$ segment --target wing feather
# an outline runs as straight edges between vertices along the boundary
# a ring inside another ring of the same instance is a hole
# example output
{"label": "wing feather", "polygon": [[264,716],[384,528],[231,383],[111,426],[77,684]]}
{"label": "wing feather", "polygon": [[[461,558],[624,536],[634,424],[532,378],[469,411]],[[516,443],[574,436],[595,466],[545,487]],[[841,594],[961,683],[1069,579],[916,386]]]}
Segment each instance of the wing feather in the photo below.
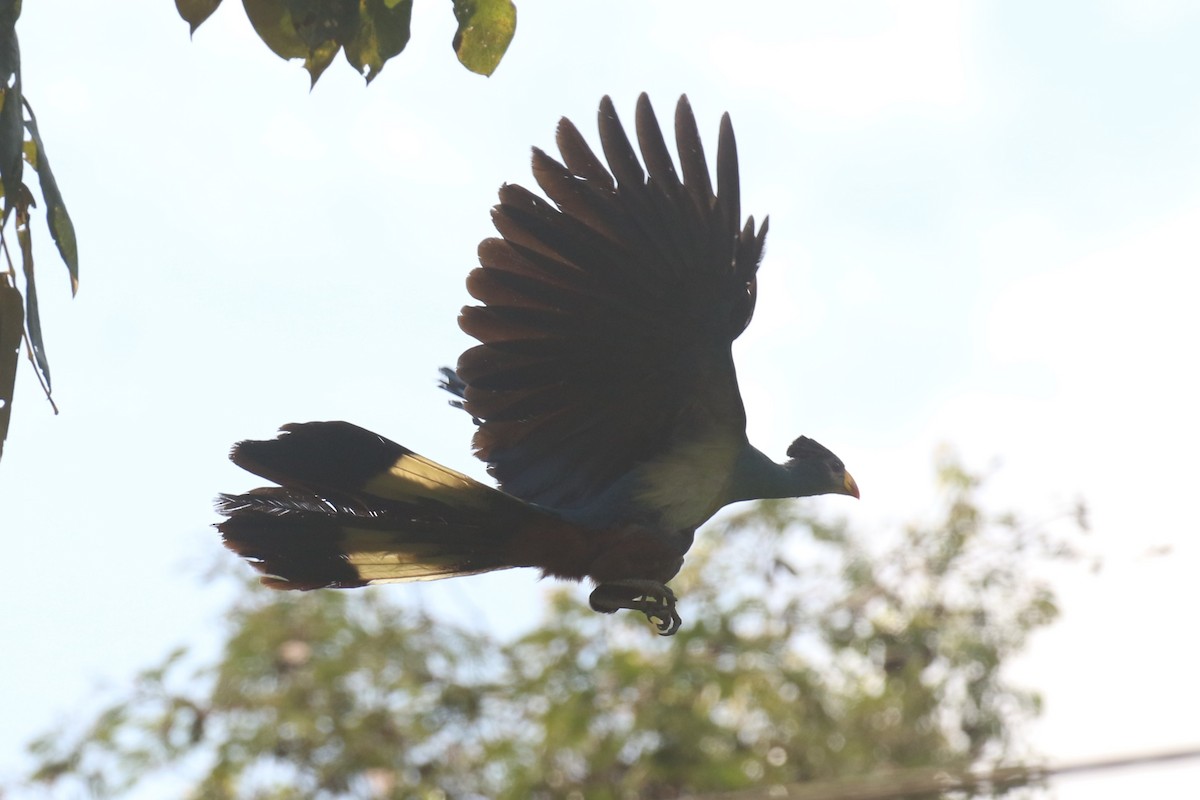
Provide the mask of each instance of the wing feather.
{"label": "wing feather", "polygon": [[601,101],[598,118],[603,164],[571,121],[559,122],[556,138],[562,162],[535,148],[531,170],[546,200],[518,185],[503,185],[492,217],[500,238],[486,239],[479,247],[480,266],[468,277],[468,290],[481,305],[464,307],[459,325],[481,343],[463,353],[457,366],[463,406],[479,423],[474,447],[505,491],[523,499],[560,510],[584,508],[638,466],[664,457],[685,442],[719,432],[744,436],[745,421],[730,355],[730,344],[749,322],[765,232],[739,220],[737,153],[728,116],[722,118],[714,191],[694,115],[684,96],[675,112],[675,140],[680,165],[677,169],[648,98],[640,96],[636,111],[636,152],[608,97]]}

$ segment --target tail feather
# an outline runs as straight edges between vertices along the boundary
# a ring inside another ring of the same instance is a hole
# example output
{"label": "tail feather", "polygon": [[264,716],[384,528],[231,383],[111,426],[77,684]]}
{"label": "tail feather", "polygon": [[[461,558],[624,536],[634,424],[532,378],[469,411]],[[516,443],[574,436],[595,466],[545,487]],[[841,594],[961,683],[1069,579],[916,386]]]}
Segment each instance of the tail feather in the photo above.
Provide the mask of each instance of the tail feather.
{"label": "tail feather", "polygon": [[527,565],[513,563],[508,544],[529,522],[543,515],[538,509],[427,459],[382,437],[342,421],[287,425],[275,440],[241,442],[230,456],[237,465],[281,485],[237,495],[221,495],[216,508],[228,518],[218,525],[227,547],[252,562],[269,586],[288,589],[347,588],[379,583],[438,579]]}

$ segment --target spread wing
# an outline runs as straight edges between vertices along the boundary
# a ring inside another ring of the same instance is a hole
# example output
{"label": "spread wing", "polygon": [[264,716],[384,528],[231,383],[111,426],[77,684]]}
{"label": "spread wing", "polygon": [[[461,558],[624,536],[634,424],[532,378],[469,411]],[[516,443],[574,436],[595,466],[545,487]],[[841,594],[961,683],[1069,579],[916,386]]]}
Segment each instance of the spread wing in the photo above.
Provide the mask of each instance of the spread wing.
{"label": "spread wing", "polygon": [[502,238],[486,239],[479,247],[480,265],[468,277],[468,291],[484,305],[464,307],[460,327],[482,343],[461,355],[457,368],[464,408],[478,421],[474,446],[504,490],[525,500],[560,509],[581,508],[635,467],[710,435],[717,428],[744,436],[745,420],[729,346],[749,323],[755,303],[755,277],[767,229],[766,220],[756,234],[753,216],[741,226],[736,145],[728,114],[721,121],[714,192],[695,120],[686,96],[679,99],[674,120],[681,169],[675,167],[646,94],[637,103],[636,129],[644,170],[607,96],[599,110],[600,139],[607,169],[569,120],[560,121],[556,139],[564,164],[534,149],[533,176],[551,203],[518,185],[503,185],[492,218]]}

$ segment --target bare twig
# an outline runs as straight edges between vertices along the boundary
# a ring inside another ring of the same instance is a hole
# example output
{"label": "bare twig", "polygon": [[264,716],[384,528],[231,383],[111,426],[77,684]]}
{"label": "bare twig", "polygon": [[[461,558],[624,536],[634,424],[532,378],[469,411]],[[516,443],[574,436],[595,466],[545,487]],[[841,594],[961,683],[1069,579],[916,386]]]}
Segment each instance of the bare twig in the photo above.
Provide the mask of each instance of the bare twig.
{"label": "bare twig", "polygon": [[734,792],[691,796],[685,800],[774,800],[781,797],[790,800],[896,800],[935,792],[993,790],[1040,784],[1050,777],[1108,770],[1200,758],[1200,747],[1146,754],[1118,756],[1046,766],[1026,765],[1001,767],[986,771],[967,771],[929,767],[884,771],[851,778],[776,785]]}

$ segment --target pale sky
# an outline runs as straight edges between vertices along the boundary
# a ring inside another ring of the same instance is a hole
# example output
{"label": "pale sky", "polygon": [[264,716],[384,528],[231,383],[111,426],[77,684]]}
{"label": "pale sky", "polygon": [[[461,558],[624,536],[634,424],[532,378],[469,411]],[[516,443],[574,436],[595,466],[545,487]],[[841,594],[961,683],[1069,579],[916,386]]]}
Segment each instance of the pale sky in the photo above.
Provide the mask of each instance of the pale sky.
{"label": "pale sky", "polygon": [[[230,0],[189,40],[171,3],[128,0],[121,3],[26,3],[19,26],[25,87],[78,232],[82,282],[76,299],[41,226],[39,289],[59,416],[52,417],[25,363],[0,473],[0,529],[7,551],[0,638],[0,779],[17,774],[22,744],[185,642],[209,648],[226,592],[199,579],[222,553],[213,530],[212,496],[257,483],[225,461],[229,445],[295,420],[349,419],[478,478],[485,474],[469,453],[470,422],[435,389],[436,371],[471,343],[454,323],[499,184],[529,181],[529,146],[551,147],[558,117],[569,115],[594,143],[596,103],[610,93],[625,120],[644,89],[663,115],[687,92],[712,155],[720,113],[730,111],[740,144],[744,212],[772,217],[755,321],[735,350],[754,443],[776,458],[802,432],[835,449],[858,479],[864,498],[804,501],[865,527],[929,512],[933,450],[950,443],[971,467],[992,472],[988,501],[1040,519],[1084,497],[1093,512],[1089,546],[1106,561],[1099,575],[1069,570],[1058,577],[1065,613],[1012,669],[1014,679],[1044,691],[1047,710],[1028,738],[1051,761],[1200,745],[1195,612],[1200,606],[1198,524],[1190,502],[1200,441],[1200,388],[1194,375],[1200,254],[1200,7],[1188,2],[561,2],[522,0],[516,42],[491,80],[469,74],[453,59],[449,3],[417,3],[412,44],[368,87],[339,57],[310,94],[304,70],[276,58],[255,37],[238,2]],[[538,621],[544,589],[531,572],[396,589],[416,601],[469,605],[497,628]],[[1196,763],[1060,781],[1060,800],[1194,796],[1200,765]]]}

